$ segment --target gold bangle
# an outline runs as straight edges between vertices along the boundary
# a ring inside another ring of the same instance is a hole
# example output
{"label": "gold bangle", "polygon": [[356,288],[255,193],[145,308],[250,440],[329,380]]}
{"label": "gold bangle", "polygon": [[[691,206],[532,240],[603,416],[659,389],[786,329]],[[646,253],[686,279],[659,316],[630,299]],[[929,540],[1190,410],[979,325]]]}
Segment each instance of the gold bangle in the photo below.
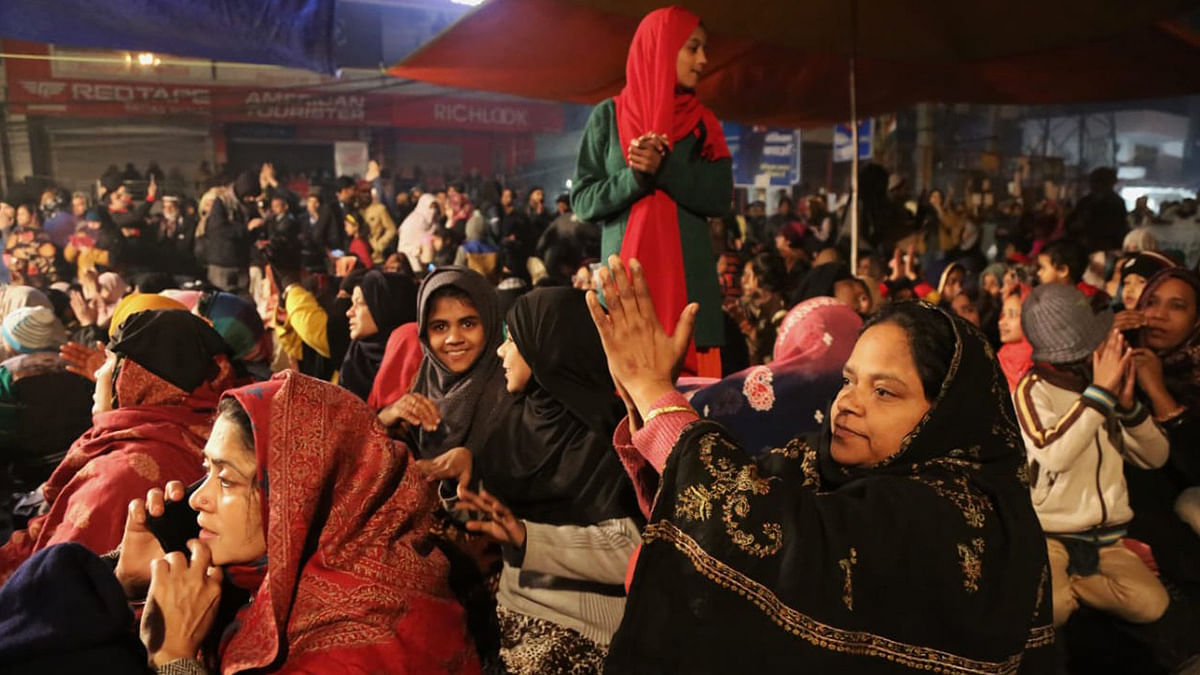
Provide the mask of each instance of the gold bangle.
{"label": "gold bangle", "polygon": [[651,410],[645,417],[643,421],[643,426],[648,423],[656,417],[663,414],[686,412],[695,412],[694,409],[689,406],[665,406]]}

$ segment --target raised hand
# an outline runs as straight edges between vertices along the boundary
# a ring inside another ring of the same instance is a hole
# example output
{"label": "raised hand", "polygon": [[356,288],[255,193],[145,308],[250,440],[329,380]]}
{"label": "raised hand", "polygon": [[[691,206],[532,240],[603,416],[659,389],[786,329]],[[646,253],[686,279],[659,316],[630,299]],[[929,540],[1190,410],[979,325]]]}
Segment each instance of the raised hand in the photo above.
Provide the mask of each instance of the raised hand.
{"label": "raised hand", "polygon": [[1129,363],[1134,359],[1129,350],[1121,333],[1114,331],[1109,336],[1093,353],[1093,383],[1114,395],[1118,395],[1122,390],[1126,373],[1129,372]]}
{"label": "raised hand", "polygon": [[642,267],[637,260],[630,260],[631,280],[618,256],[610,256],[608,269],[601,269],[599,275],[608,311],[604,312],[594,291],[588,292],[587,299],[590,312],[599,332],[608,361],[610,371],[617,385],[627,391],[644,419],[655,400],[674,389],[674,372],[678,363],[686,353],[691,340],[698,304],[689,304],[681,314],[673,336],[667,336],[657,317]]}
{"label": "raised hand", "polygon": [[95,347],[90,347],[74,342],[68,342],[59,348],[60,357],[67,361],[67,370],[95,382],[95,372],[104,364],[106,357],[103,348],[98,341]]}

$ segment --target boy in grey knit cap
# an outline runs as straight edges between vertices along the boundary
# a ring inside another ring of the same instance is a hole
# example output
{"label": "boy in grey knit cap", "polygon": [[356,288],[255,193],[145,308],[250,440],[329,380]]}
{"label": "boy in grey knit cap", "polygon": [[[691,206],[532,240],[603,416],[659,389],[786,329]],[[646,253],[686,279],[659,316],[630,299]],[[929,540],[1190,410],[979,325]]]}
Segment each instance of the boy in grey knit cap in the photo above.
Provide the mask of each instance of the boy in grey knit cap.
{"label": "boy in grey knit cap", "polygon": [[1142,560],[1121,543],[1133,515],[1123,474],[1123,460],[1145,469],[1163,466],[1168,456],[1168,440],[1134,396],[1135,374],[1132,355],[1120,332],[1110,331],[1113,319],[1111,310],[1096,311],[1081,291],[1065,284],[1045,284],[1034,289],[1022,307],[1022,328],[1033,349],[1034,368],[1022,378],[1013,396],[1030,463],[1032,499],[1046,536],[1053,591],[1054,625],[1063,625],[1080,603],[1112,613],[1132,623],[1149,623],[1161,617],[1169,603],[1166,590]]}

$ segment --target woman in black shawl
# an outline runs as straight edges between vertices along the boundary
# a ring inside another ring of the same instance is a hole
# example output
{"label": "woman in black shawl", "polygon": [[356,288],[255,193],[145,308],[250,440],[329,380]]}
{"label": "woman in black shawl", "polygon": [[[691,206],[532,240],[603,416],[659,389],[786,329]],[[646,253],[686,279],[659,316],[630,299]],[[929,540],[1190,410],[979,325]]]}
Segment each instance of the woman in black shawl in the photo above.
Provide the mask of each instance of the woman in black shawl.
{"label": "woman in black shawl", "polygon": [[410,277],[372,270],[364,276],[361,284],[353,290],[351,308],[345,313],[350,323],[351,342],[341,366],[339,384],[365,401],[370,393],[384,356],[388,340],[393,330],[403,324],[417,321],[416,286]]}
{"label": "woman in black shawl", "polygon": [[672,339],[658,325],[636,260],[632,286],[618,260],[611,260],[612,274],[602,273],[609,315],[589,296],[615,381],[628,395],[630,413],[647,421],[636,440],[637,450],[662,477],[631,587],[625,618],[609,652],[609,673],[739,672],[886,672],[929,670],[946,673],[1043,672],[1053,640],[1048,573],[1038,522],[1031,506],[1023,448],[1002,373],[984,338],[968,324],[928,305],[911,303],[892,306],[868,323],[844,369],[845,379],[822,433],[794,440],[754,463],[719,424],[700,420],[672,390],[669,374],[695,310],[688,307]]}
{"label": "woman in black shawl", "polygon": [[[496,351],[503,339],[495,289],[481,275],[467,268],[452,266],[436,269],[424,279],[417,294],[419,333],[424,357],[411,392],[379,412],[379,417],[386,427],[402,422],[406,428],[405,439],[418,457],[424,459],[438,458],[439,466],[465,459],[469,478],[469,452],[482,448],[490,432],[489,420],[497,419],[507,406],[503,371]],[[452,450],[460,450],[452,456],[442,457]]]}
{"label": "woman in black shawl", "polygon": [[612,635],[621,620],[625,605],[623,581],[628,560],[640,542],[639,530],[644,523],[632,485],[612,447],[613,432],[625,412],[609,374],[598,334],[590,321],[583,292],[569,288],[538,289],[518,299],[506,316],[507,339],[500,348],[508,388],[516,403],[497,421],[485,447],[474,455],[474,472],[486,491],[458,493],[466,506],[489,515],[490,521],[466,523],[468,530],[485,533],[503,545],[505,562],[497,595],[502,657],[510,675],[565,673],[599,673]]}

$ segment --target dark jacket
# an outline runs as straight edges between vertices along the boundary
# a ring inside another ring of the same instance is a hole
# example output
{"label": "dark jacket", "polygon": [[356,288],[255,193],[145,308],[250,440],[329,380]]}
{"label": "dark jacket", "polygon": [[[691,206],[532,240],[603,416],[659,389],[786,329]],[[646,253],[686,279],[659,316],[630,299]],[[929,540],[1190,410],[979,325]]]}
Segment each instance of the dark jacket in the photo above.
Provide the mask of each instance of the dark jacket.
{"label": "dark jacket", "polygon": [[155,230],[158,236],[158,250],[160,254],[157,267],[162,271],[178,275],[195,275],[198,265],[194,252],[194,242],[197,220],[195,216],[180,215],[174,223],[168,222],[165,217],[160,216],[157,221]]}
{"label": "dark jacket", "polygon": [[347,243],[345,235],[345,219],[348,212],[347,207],[336,200],[332,199],[322,207],[316,229],[313,233],[314,243],[317,248],[333,250],[345,250]]}
{"label": "dark jacket", "polygon": [[249,215],[243,206],[236,204],[231,214],[222,200],[215,200],[209,214],[205,232],[205,257],[207,264],[226,267],[244,268],[249,266],[250,234],[247,229]]}

